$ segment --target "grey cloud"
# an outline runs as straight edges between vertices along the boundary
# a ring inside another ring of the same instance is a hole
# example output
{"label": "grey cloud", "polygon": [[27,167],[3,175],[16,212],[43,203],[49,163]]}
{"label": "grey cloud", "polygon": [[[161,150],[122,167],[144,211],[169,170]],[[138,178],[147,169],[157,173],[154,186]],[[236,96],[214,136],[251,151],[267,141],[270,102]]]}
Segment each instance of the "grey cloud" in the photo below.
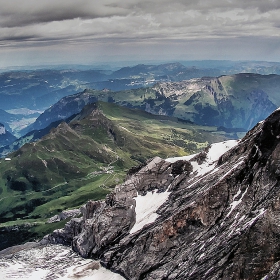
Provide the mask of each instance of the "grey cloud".
{"label": "grey cloud", "polygon": [[210,0],[113,0],[20,0],[6,1],[0,0],[1,4],[0,15],[0,46],[11,46],[23,48],[48,46],[73,45],[85,46],[100,45],[100,52],[111,49],[115,50],[117,45],[121,48],[132,44],[135,49],[139,49],[136,45],[143,47],[161,46],[160,41],[167,46],[176,51],[175,46],[182,44],[182,50],[187,42],[200,42],[203,47],[207,48],[207,43],[201,43],[212,39],[216,42],[222,40],[247,44],[248,40],[242,38],[266,38],[266,43],[270,38],[279,36],[279,15],[280,1],[276,0]]}
{"label": "grey cloud", "polygon": [[244,9],[256,9],[262,13],[272,11],[276,9],[280,9],[280,2],[277,0],[265,0],[267,1],[259,0],[210,0],[176,0],[172,1],[164,0],[157,0],[151,1],[147,0],[140,1],[136,6],[146,12],[150,11],[153,13],[160,13],[164,11],[169,11],[181,9],[182,10],[189,10],[198,11],[202,13],[211,13],[215,10],[221,10]]}
{"label": "grey cloud", "polygon": [[264,1],[260,0],[206,0],[176,0],[172,1],[168,0],[128,0],[124,1],[116,0],[62,0],[42,0],[44,1],[28,0],[22,1],[18,0],[14,0],[3,3],[0,10],[0,27],[10,27],[23,26],[50,22],[55,21],[63,21],[78,18],[85,19],[108,18],[116,16],[125,17],[131,14],[138,15],[144,15],[148,14],[155,15],[164,15],[164,13],[169,13],[174,15],[174,22],[177,18],[176,13],[181,12],[196,11],[202,14],[212,14],[218,11],[230,11],[236,9],[241,9],[246,10],[253,9],[257,9],[261,12],[266,12],[280,8],[280,2],[271,0]]}
{"label": "grey cloud", "polygon": [[27,0],[23,1],[17,0],[6,2],[1,5],[0,14],[0,26],[5,27],[11,27],[22,26],[41,23],[45,23],[55,21],[61,21],[78,18],[87,19],[103,17],[122,16],[128,13],[127,8],[121,5],[116,5],[116,1],[104,0],[105,1],[96,0],[98,1],[82,0],[77,1],[75,0],[51,0],[47,1],[45,0],[41,1]]}

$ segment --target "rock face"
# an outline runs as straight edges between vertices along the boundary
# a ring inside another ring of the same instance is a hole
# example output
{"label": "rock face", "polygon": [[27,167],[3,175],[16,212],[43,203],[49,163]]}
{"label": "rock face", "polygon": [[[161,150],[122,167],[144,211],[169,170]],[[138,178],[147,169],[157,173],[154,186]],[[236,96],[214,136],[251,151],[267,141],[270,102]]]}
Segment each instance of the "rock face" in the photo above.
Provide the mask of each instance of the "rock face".
{"label": "rock face", "polygon": [[[279,220],[280,206],[280,110],[277,110],[263,122],[259,123],[238,143],[222,143],[213,145],[202,154],[177,160],[173,159],[165,160],[155,158],[140,170],[134,169],[135,174],[130,174],[124,184],[117,186],[104,202],[88,202],[83,211],[83,218],[69,222],[64,230],[56,231],[45,239],[56,243],[67,236],[67,243],[72,244],[73,249],[85,257],[100,258],[103,265],[112,270],[118,272],[128,279],[263,279],[279,279],[280,271],[280,224]],[[154,207],[146,207],[150,202]]]}
{"label": "rock face", "polygon": [[[157,157],[152,160],[135,174],[130,176],[125,183],[116,187],[114,192],[108,195],[104,201],[89,201],[81,210],[83,214],[82,218],[73,219],[67,224],[63,230],[57,230],[52,234],[46,237],[47,240],[64,244],[72,244],[74,250],[79,252],[84,257],[98,257],[110,247],[119,242],[132,229],[136,222],[136,214],[135,210],[136,204],[134,197],[137,197],[137,192],[144,195],[148,192],[159,193],[165,192],[168,188],[172,188],[170,184],[174,181],[174,176],[171,172],[175,170],[176,177],[179,169],[177,162],[173,164]],[[185,165],[190,166],[190,163],[181,161],[181,170],[185,169]]]}

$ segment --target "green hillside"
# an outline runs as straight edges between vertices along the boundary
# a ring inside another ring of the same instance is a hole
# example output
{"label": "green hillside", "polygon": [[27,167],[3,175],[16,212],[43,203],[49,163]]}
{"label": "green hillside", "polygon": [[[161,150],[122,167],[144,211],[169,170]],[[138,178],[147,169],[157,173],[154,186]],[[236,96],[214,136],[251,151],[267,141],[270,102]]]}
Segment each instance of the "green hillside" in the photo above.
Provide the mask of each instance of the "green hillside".
{"label": "green hillside", "polygon": [[10,160],[1,159],[0,168],[0,189],[1,195],[0,202],[0,220],[2,226],[30,222],[36,222],[42,227],[46,219],[66,209],[78,207],[90,199],[97,200],[105,197],[112,187],[123,181],[129,168],[138,165],[148,159],[157,155],[164,158],[172,156],[180,156],[195,152],[211,143],[228,139],[229,135],[219,131],[214,127],[208,127],[198,126],[191,123],[164,116],[156,116],[143,111],[124,108],[114,104],[99,102],[84,107],[80,114],[74,115],[68,123],[62,122],[48,134],[37,142],[26,144],[15,152],[9,155]]}

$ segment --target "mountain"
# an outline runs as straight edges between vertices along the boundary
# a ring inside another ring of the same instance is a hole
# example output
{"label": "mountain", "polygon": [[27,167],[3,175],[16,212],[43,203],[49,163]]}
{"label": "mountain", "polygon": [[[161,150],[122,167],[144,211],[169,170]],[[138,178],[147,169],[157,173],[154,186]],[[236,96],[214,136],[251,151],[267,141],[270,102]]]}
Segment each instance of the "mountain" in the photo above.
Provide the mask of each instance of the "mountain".
{"label": "mountain", "polygon": [[5,110],[7,109],[24,108],[40,110],[44,109],[53,104],[53,100],[57,100],[69,94],[72,94],[80,90],[85,88],[85,84],[89,82],[99,81],[107,78],[107,74],[103,73],[103,71],[93,70],[84,71],[67,69],[69,70],[43,70],[21,71],[6,72],[0,74],[0,94],[3,99],[1,103],[0,108]]}
{"label": "mountain", "polygon": [[280,110],[276,110],[264,121],[257,124],[242,140],[218,143],[212,145],[199,154],[181,158],[172,158],[165,160],[157,156],[142,167],[131,169],[125,182],[116,186],[113,192],[106,196],[105,201],[90,201],[81,209],[82,217],[73,219],[67,223],[64,229],[57,230],[45,237],[41,244],[56,243],[71,244],[74,251],[87,258],[98,258],[104,266],[122,275],[127,279],[275,279],[279,279],[280,272],[279,237],[279,197],[280,193],[279,174],[279,159]]}
{"label": "mountain", "polygon": [[[101,90],[105,88],[108,88],[114,91],[141,87],[153,84],[160,81],[170,81],[208,75],[211,71],[200,69],[200,70],[190,67],[186,67],[179,63],[170,63],[159,65],[137,65],[133,67],[125,67],[115,71],[109,70],[101,70],[89,69],[85,70],[75,69],[50,69],[28,70],[15,71],[0,73],[0,93],[2,100],[0,105],[0,109],[7,110],[21,108],[25,108],[33,110],[42,110],[47,108],[60,99],[68,95],[73,94],[86,88],[93,88]],[[219,74],[212,71],[212,74]]]}
{"label": "mountain", "polygon": [[139,64],[135,66],[129,67],[124,67],[118,70],[111,74],[111,78],[116,79],[133,78],[143,78],[146,82],[154,80],[158,80],[160,79],[170,81],[179,81],[194,78],[206,76],[218,76],[221,72],[217,69],[205,68],[187,67],[182,64],[178,62],[168,63],[157,65],[151,65]]}
{"label": "mountain", "polygon": [[[95,200],[103,198],[117,183],[122,182],[128,169],[145,162],[148,158],[158,155],[165,157],[173,155],[184,155],[197,152],[211,143],[228,139],[229,135],[212,127],[200,126],[174,118],[163,116],[155,116],[143,111],[126,108],[110,103],[97,102],[85,106],[80,113],[74,115],[67,120],[56,124],[53,128],[49,127],[50,131],[37,141],[26,144],[16,151],[8,155],[11,160],[7,161],[1,158],[0,167],[0,190],[1,194],[0,219],[3,235],[0,234],[3,248],[15,243],[34,239],[35,236],[53,228],[45,224],[47,219],[65,209],[78,207],[90,198]],[[18,226],[23,225],[20,230],[25,234],[20,234],[6,226]],[[30,138],[40,135],[44,131],[33,131],[29,136]],[[37,229],[33,229],[34,223],[38,225]],[[16,240],[10,232],[16,233]],[[7,235],[13,239],[7,242]],[[24,226],[29,223],[33,226]],[[21,237],[26,240],[22,240],[17,236]]]}
{"label": "mountain", "polygon": [[1,148],[1,143],[0,146],[0,158],[2,158],[11,153],[17,150],[25,144],[27,143],[34,142],[38,140],[44,136],[49,133],[52,128],[56,127],[60,124],[61,120],[59,121],[53,122],[45,128],[43,129],[37,130],[33,130],[29,132],[23,136],[19,138],[13,137],[9,141],[5,141]]}
{"label": "mountain", "polygon": [[240,131],[247,131],[251,128],[258,122],[264,119],[280,105],[279,89],[280,87],[280,76],[276,75],[237,74],[232,76],[223,76],[216,78],[204,78],[194,79],[178,82],[158,83],[152,87],[135,89],[115,92],[108,90],[93,90],[87,89],[80,93],[65,97],[45,111],[35,122],[24,130],[25,133],[34,129],[41,129],[47,126],[52,122],[69,117],[70,115],[78,112],[84,105],[98,100],[108,102],[114,103],[131,108],[141,109],[154,114],[171,116],[190,121],[201,125],[212,126],[217,126],[224,130],[229,129]]}
{"label": "mountain", "polygon": [[[196,79],[174,83],[164,83],[156,85],[154,89],[170,100],[173,108],[173,115],[179,117],[193,121],[199,124],[222,126],[229,128],[235,128],[239,127],[247,130],[251,128],[258,122],[265,118],[274,110],[280,106],[279,91],[280,76],[276,75],[268,75],[246,74],[238,74],[231,76],[223,76],[216,78],[206,78]],[[152,110],[159,110],[156,106]]]}
{"label": "mountain", "polygon": [[12,143],[16,140],[16,137],[13,135],[8,131],[6,129],[4,125],[5,124],[0,123],[0,147],[3,146],[8,145]]}
{"label": "mountain", "polygon": [[[87,93],[89,92],[84,91],[84,92],[64,97],[56,103],[46,110],[37,118],[35,122],[22,131],[23,135],[24,134],[32,130],[37,130],[42,129],[46,127],[52,123],[60,120],[64,120],[71,116],[80,112],[85,105],[99,101],[94,95]],[[105,91],[97,91],[101,93]]]}
{"label": "mountain", "polygon": [[[20,133],[23,128],[34,122],[35,115],[45,110],[65,96],[71,95],[89,88],[99,90],[107,89],[112,92],[151,87],[158,83],[160,84],[205,77],[218,77],[222,75],[234,74],[239,72],[244,73],[279,74],[279,63],[263,62],[243,62],[221,61],[187,61],[183,62],[175,62],[160,64],[140,64],[133,66],[120,68],[113,70],[109,67],[100,66],[99,70],[93,66],[83,67],[78,65],[66,66],[64,70],[60,66],[56,69],[20,70],[0,73],[0,94],[1,98],[0,111],[0,122],[5,124],[5,127],[15,135],[19,136],[23,136],[27,131]],[[6,120],[2,110],[5,110],[10,113],[15,114]],[[191,110],[189,118],[196,119]],[[228,121],[220,126],[229,126]],[[244,128],[251,124],[249,120]],[[213,110],[206,108],[207,112]],[[206,122],[202,118],[201,123]],[[30,111],[34,113],[32,117]],[[213,105],[211,100],[210,107]],[[233,127],[237,124],[232,123]],[[195,109],[195,112],[201,110]],[[21,115],[20,111],[25,113]],[[204,116],[206,112],[202,112]]]}

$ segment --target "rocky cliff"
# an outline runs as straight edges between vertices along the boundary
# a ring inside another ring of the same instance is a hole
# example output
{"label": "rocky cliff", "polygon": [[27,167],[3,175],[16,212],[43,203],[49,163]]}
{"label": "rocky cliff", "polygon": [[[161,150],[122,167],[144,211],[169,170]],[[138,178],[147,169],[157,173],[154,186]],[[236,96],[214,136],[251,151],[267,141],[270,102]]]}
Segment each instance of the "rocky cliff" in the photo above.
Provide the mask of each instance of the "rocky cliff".
{"label": "rocky cliff", "polygon": [[59,230],[47,237],[44,241],[72,244],[73,249],[85,257],[99,258],[104,266],[118,272],[128,279],[263,279],[278,279],[280,268],[278,261],[280,260],[280,225],[279,221],[280,205],[280,186],[279,182],[280,170],[280,111],[277,110],[263,122],[259,123],[238,143],[233,141],[213,145],[200,154],[184,158],[166,160],[155,158],[143,167],[133,169],[124,184],[117,186],[114,192],[107,196],[105,201],[93,202],[89,201],[82,210],[84,217],[71,220],[63,230]]}

